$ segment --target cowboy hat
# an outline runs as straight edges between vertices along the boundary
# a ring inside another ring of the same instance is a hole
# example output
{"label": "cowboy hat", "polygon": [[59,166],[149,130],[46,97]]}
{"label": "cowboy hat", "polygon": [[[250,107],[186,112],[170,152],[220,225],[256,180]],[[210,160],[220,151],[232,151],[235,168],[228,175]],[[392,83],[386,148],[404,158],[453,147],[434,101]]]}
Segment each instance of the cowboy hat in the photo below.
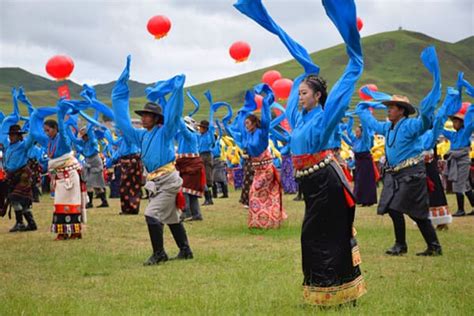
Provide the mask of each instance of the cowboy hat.
{"label": "cowboy hat", "polygon": [[184,119],[184,120],[186,127],[192,131],[196,131],[196,122],[193,118],[189,116],[185,116]]}
{"label": "cowboy hat", "polygon": [[196,126],[207,128],[209,128],[209,121],[205,120],[203,120]]}
{"label": "cowboy hat", "polygon": [[404,109],[405,109],[408,115],[415,114],[416,110],[414,106],[410,104],[408,97],[400,95],[392,95],[392,96],[391,100],[384,101],[381,103],[387,106],[394,105],[395,105]]}
{"label": "cowboy hat", "polygon": [[149,102],[147,103],[146,103],[143,110],[136,110],[135,113],[140,116],[141,116],[146,113],[154,114],[163,118],[162,110],[161,106],[155,103]]}
{"label": "cowboy hat", "polygon": [[28,132],[21,131],[21,129],[20,125],[16,124],[9,126],[9,130],[7,134],[25,134]]}

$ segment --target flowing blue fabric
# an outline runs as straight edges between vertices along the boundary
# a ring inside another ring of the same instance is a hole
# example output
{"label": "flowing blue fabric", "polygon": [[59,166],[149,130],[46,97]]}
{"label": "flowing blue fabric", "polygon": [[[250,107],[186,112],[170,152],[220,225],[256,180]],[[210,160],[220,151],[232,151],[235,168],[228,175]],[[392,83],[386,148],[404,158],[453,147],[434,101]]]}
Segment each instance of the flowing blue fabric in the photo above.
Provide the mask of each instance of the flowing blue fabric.
{"label": "flowing blue fabric", "polygon": [[361,88],[361,91],[365,94],[371,97],[372,99],[380,101],[386,101],[391,100],[391,96],[388,94],[378,91],[373,91],[368,88],[370,87],[365,86]]}
{"label": "flowing blue fabric", "polygon": [[233,5],[239,11],[253,20],[268,31],[278,36],[287,48],[292,56],[302,65],[306,74],[319,74],[319,67],[312,62],[311,58],[306,49],[290,37],[270,16],[260,0],[240,0]]}
{"label": "flowing blue fabric", "polygon": [[198,99],[193,96],[190,90],[187,90],[186,93],[187,95],[194,105],[194,109],[190,112],[189,111],[188,116],[192,117],[193,115],[199,111],[200,107],[200,103]]}

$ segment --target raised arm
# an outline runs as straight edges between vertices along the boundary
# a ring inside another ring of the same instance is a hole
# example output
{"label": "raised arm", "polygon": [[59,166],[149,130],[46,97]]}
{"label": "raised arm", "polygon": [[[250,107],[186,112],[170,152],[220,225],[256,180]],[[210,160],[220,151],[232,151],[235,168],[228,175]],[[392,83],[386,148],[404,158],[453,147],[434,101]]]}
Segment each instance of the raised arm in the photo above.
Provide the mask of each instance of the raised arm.
{"label": "raised arm", "polygon": [[141,145],[140,132],[132,126],[129,111],[129,89],[127,84],[130,74],[130,66],[131,58],[130,54],[127,58],[126,65],[122,73],[116,83],[112,91],[111,97],[112,103],[112,107],[114,114],[116,123],[118,127],[123,133],[123,137],[128,139],[129,142],[139,145]]}
{"label": "raised arm", "polygon": [[173,138],[178,130],[184,106],[184,93],[183,89],[185,81],[185,75],[181,74],[168,80],[157,82],[154,87],[147,88],[146,92],[148,100],[155,102],[160,99],[163,100],[166,95],[171,93],[165,105],[163,105],[164,119],[164,125],[163,127],[166,134],[169,139]]}
{"label": "raised arm", "polygon": [[438,60],[434,46],[430,46],[422,51],[421,58],[426,68],[429,70],[433,77],[433,82],[431,91],[429,92],[421,102],[420,111],[420,117],[409,121],[409,123],[406,127],[411,129],[414,135],[421,136],[426,131],[431,128],[433,122],[434,112],[437,103],[438,103],[441,96],[441,78]]}

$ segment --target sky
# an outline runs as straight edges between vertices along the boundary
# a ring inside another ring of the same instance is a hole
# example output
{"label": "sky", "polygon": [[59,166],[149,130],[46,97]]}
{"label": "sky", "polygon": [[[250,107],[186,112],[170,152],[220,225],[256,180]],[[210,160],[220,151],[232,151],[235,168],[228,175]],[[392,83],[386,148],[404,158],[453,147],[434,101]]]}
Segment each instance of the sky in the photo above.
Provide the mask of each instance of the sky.
{"label": "sky", "polygon": [[[233,8],[234,0],[23,0],[0,0],[0,67],[19,67],[36,74],[46,77],[45,65],[49,58],[58,54],[70,56],[76,65],[70,79],[80,84],[106,83],[117,79],[123,69],[127,55],[132,54],[131,79],[145,83],[151,83],[171,77],[179,73],[186,73],[186,86],[233,76],[272,65],[292,58],[279,39]],[[358,16],[365,22],[361,33],[363,37],[382,32],[403,29],[420,32],[447,42],[455,42],[474,35],[474,0],[356,0]],[[341,38],[325,13],[320,0],[262,0],[268,11],[281,27],[311,53],[343,42]],[[154,15],[165,15],[171,20],[172,26],[169,35],[158,41],[146,30],[147,21]],[[242,63],[235,63],[227,51],[232,43],[240,40],[248,42],[252,49],[249,61]]]}

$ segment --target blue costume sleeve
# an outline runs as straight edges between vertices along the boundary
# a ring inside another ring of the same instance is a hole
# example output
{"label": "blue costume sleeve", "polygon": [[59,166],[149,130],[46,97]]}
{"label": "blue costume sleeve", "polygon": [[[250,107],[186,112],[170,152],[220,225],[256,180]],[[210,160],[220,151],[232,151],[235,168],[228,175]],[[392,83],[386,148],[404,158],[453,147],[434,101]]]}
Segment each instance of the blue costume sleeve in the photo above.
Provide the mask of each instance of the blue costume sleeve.
{"label": "blue costume sleeve", "polygon": [[171,93],[171,94],[163,107],[164,119],[164,125],[163,127],[168,139],[172,139],[176,133],[177,133],[184,106],[184,93],[183,89],[185,80],[185,75],[181,74],[174,77],[168,80],[157,82],[154,87],[147,88],[145,92],[146,92],[148,100],[155,102],[159,99],[163,100],[167,94]]}
{"label": "blue costume sleeve", "polygon": [[113,111],[115,115],[115,121],[118,127],[123,133],[123,137],[133,144],[140,146],[142,135],[146,132],[143,130],[136,129],[132,126],[129,111],[129,89],[127,84],[130,74],[130,69],[131,55],[127,56],[127,60],[125,68],[116,83],[112,91],[111,98]]}
{"label": "blue costume sleeve", "polygon": [[431,46],[424,49],[421,55],[421,58],[426,68],[429,70],[433,77],[433,83],[431,91],[428,94],[421,102],[420,117],[415,119],[410,119],[407,123],[405,127],[411,129],[411,134],[420,136],[432,126],[434,110],[437,103],[438,103],[441,96],[441,78],[438,60],[434,46]]}
{"label": "blue costume sleeve", "polygon": [[47,148],[49,139],[44,133],[43,126],[44,118],[51,115],[57,114],[59,108],[55,107],[45,107],[39,108],[34,110],[30,118],[30,133],[32,134],[35,141],[41,144],[42,147]]}
{"label": "blue costume sleeve", "polygon": [[369,107],[376,108],[374,109],[381,108],[385,109],[385,106],[377,102],[360,102],[356,108],[355,114],[359,116],[361,123],[363,127],[371,130],[378,134],[385,135],[390,127],[391,123],[389,122],[380,122],[375,119],[369,110]]}
{"label": "blue costume sleeve", "polygon": [[327,98],[323,114],[323,123],[324,129],[321,135],[320,143],[324,144],[328,141],[335,127],[339,123],[350,103],[353,92],[357,81],[362,74],[364,62],[363,64],[362,48],[360,42],[360,35],[356,25],[356,10],[354,1],[346,1],[342,2],[331,0],[323,0],[323,4],[329,17],[333,22],[346,43],[346,51],[349,57],[349,61],[343,74],[333,87]]}
{"label": "blue costume sleeve", "polygon": [[186,93],[187,95],[190,99],[194,105],[194,109],[190,112],[189,111],[188,116],[192,117],[194,114],[198,112],[200,108],[200,104],[198,100],[192,94],[190,90],[187,90]]}
{"label": "blue costume sleeve", "polygon": [[257,94],[265,93],[265,95],[262,103],[261,116],[261,127],[262,131],[268,135],[270,127],[271,119],[271,106],[274,102],[274,96],[273,92],[270,87],[266,84],[260,84],[255,87],[254,92]]}
{"label": "blue costume sleeve", "polygon": [[260,0],[239,0],[233,6],[242,13],[250,18],[270,32],[278,36],[298,63],[302,65],[306,74],[319,74],[319,67],[312,62],[311,58],[305,48],[295,41],[276,23],[273,20],[268,13]]}

